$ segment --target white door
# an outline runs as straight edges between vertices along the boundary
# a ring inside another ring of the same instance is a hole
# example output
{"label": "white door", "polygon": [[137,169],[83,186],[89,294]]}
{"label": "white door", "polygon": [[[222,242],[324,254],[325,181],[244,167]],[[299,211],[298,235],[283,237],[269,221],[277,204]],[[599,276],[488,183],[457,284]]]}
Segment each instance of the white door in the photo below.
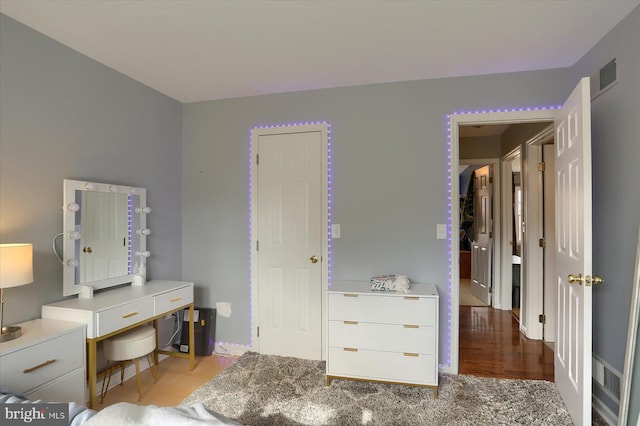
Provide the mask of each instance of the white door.
{"label": "white door", "polygon": [[[554,366],[556,383],[575,425],[591,425],[592,364],[592,290],[591,286],[592,258],[591,152],[591,136],[589,78],[583,78],[571,94],[556,117],[555,123],[556,139],[556,264],[558,300],[556,344]],[[578,279],[569,279],[570,274]]]}
{"label": "white door", "polygon": [[260,353],[312,359],[322,359],[322,205],[322,133],[317,131],[264,135],[258,136],[257,197],[257,257],[259,314],[258,331]]}
{"label": "white door", "polygon": [[83,282],[89,282],[127,274],[129,240],[128,235],[128,198],[126,194],[91,191],[85,191],[82,196],[82,205],[81,209],[82,221],[80,252],[80,272]]}
{"label": "white door", "polygon": [[474,221],[474,240],[472,244],[471,289],[473,294],[488,305],[491,305],[492,261],[492,191],[491,166],[487,165],[475,170]]}

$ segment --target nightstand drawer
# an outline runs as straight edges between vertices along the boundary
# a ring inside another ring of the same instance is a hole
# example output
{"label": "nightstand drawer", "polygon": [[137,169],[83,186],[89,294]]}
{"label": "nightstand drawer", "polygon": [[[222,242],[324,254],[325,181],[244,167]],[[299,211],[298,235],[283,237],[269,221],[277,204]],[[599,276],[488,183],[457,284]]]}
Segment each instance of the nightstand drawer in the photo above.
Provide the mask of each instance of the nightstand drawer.
{"label": "nightstand drawer", "polygon": [[328,320],[346,320],[377,323],[398,324],[414,324],[432,326],[436,324],[437,302],[436,298],[430,297],[419,297],[411,294],[397,295],[373,294],[369,295],[345,293],[333,293],[328,295]]}
{"label": "nightstand drawer", "polygon": [[33,391],[28,392],[26,396],[33,401],[38,400],[43,400],[47,402],[75,402],[80,405],[86,405],[85,386],[86,379],[84,369],[79,369],[68,375],[61,378]]}
{"label": "nightstand drawer", "polygon": [[160,315],[164,313],[178,308],[193,302],[193,286],[188,286],[158,295],[154,297],[155,311],[155,315]]}
{"label": "nightstand drawer", "polygon": [[434,354],[437,349],[437,341],[435,335],[435,328],[430,326],[420,326],[412,324],[399,325],[395,324],[377,324],[347,321],[329,321],[328,334],[328,347],[347,347],[394,352],[411,352],[425,354]]}
{"label": "nightstand drawer", "polygon": [[0,359],[0,375],[2,379],[2,386],[10,389],[15,392],[24,393],[55,378],[68,373],[75,369],[82,368],[81,372],[84,372],[83,332],[80,330],[7,354]]}
{"label": "nightstand drawer", "polygon": [[152,298],[148,298],[117,306],[107,310],[101,311],[96,314],[97,330],[97,336],[103,336],[117,330],[119,330],[128,326],[153,317],[154,315],[154,303]]}

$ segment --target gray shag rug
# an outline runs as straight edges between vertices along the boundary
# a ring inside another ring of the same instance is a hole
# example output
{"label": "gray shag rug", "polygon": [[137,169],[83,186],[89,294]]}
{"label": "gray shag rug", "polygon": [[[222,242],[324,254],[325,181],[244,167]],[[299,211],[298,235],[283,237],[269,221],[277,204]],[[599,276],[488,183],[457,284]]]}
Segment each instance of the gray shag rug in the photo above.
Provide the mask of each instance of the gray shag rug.
{"label": "gray shag rug", "polygon": [[245,425],[489,425],[572,425],[570,417],[554,383],[543,381],[497,379],[458,375],[440,375],[438,398],[434,398],[432,388],[335,379],[326,387],[324,361],[313,361],[294,358],[265,355],[249,352],[243,355],[233,364],[184,400],[182,404],[189,405],[199,402],[210,409]]}

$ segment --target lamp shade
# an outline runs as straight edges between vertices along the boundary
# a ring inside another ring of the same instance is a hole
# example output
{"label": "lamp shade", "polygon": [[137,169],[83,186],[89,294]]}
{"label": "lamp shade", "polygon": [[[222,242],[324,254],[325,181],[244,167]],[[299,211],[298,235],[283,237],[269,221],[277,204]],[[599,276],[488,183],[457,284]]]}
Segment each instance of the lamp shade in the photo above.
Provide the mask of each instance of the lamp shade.
{"label": "lamp shade", "polygon": [[0,288],[5,288],[25,285],[33,282],[33,251],[32,244],[0,244]]}

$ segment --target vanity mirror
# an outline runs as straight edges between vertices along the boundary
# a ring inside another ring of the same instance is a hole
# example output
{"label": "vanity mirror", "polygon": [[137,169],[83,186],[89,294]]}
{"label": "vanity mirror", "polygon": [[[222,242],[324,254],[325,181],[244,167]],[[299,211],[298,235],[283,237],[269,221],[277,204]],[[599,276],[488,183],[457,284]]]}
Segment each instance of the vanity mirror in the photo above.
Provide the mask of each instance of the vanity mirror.
{"label": "vanity mirror", "polygon": [[146,249],[146,236],[151,232],[146,227],[146,216],[151,210],[146,204],[146,188],[72,180],[63,180],[63,295],[68,296],[77,294],[81,297],[88,298],[93,297],[93,291],[127,283],[142,286],[145,282],[146,259],[150,254]]}

